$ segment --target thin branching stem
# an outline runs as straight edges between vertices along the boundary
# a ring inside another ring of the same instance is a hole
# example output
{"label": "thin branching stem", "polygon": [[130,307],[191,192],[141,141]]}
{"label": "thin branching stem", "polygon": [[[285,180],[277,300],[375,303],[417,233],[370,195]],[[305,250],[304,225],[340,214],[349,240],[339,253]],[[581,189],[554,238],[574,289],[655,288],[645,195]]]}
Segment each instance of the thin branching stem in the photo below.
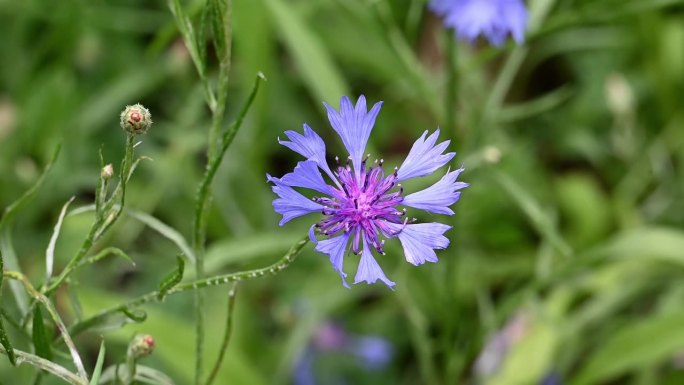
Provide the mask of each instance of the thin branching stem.
{"label": "thin branching stem", "polygon": [[[164,294],[164,298],[170,295],[198,289],[252,279],[268,275],[274,275],[285,269],[295,260],[309,240],[308,235],[292,246],[290,250],[278,261],[266,267],[211,277],[194,281],[179,285],[174,287]],[[131,300],[102,311],[95,315],[73,325],[70,331],[71,335],[75,336],[86,330],[92,326],[97,324],[111,315],[132,309],[143,304],[160,301],[160,291],[154,291]]]}
{"label": "thin branching stem", "polygon": [[[219,167],[226,153],[236,134],[242,125],[243,121],[257,94],[261,81],[265,79],[263,75],[259,73],[256,79],[251,93],[247,101],[240,112],[237,119],[224,133],[221,139],[219,150],[216,157],[209,159],[206,170],[198,188],[196,198],[195,213],[195,217],[193,229],[193,248],[195,253],[196,273],[198,279],[204,278],[204,252],[206,212],[206,207],[210,199],[210,188]],[[203,294],[199,290],[195,294],[196,340],[196,384],[200,384],[201,378],[204,328],[203,321]]]}
{"label": "thin branching stem", "polygon": [[222,365],[230,340],[232,330],[233,320],[234,319],[233,315],[235,303],[236,293],[238,282],[234,282],[228,294],[228,300],[226,321],[224,335],[218,357],[214,366],[207,380],[206,385],[211,385],[214,381]]}
{"label": "thin branching stem", "polygon": [[[98,215],[98,219],[92,225],[78,252],[69,262],[57,278],[48,285],[44,292],[45,296],[50,296],[80,264],[83,258],[88,254],[96,240],[102,236],[116,221],[122,213],[125,202],[126,185],[130,175],[130,171],[133,164],[134,145],[135,135],[127,134],[126,148],[121,170],[119,184],[111,199],[116,199],[116,192],[120,189],[121,192],[119,205],[109,218],[105,216],[103,217]],[[111,205],[107,202],[104,207],[113,207],[113,201]]]}

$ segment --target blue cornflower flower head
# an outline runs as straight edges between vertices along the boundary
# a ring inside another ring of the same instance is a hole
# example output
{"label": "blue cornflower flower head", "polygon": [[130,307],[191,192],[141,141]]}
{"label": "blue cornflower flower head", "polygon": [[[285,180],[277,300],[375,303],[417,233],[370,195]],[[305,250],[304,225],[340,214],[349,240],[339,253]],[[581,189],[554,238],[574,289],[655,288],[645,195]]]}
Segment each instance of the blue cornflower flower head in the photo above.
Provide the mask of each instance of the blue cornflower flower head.
{"label": "blue cornflower flower head", "polygon": [[501,46],[509,33],[518,44],[523,44],[524,36],[528,18],[527,10],[522,0],[431,0],[428,5],[429,9],[442,18],[444,25],[448,28],[453,28],[458,38],[472,43],[479,35],[484,35],[494,46]]}
{"label": "blue cornflower flower head", "polygon": [[[399,182],[431,174],[448,163],[456,153],[444,153],[450,141],[438,143],[439,129],[428,136],[428,130],[415,142],[404,162],[387,176],[383,170],[383,159],[369,165],[368,156],[363,156],[369,137],[382,104],[378,101],[368,112],[363,94],[354,106],[347,96],[341,99],[339,111],[324,102],[330,123],[341,139],[349,155],[347,162],[337,165],[334,172],[327,163],[325,144],[319,135],[305,123],[303,134],[293,131],[286,131],[287,141],[278,139],[280,143],[303,156],[307,160],[299,162],[293,171],[278,179],[267,174],[267,180],[273,184],[272,189],[279,197],[273,201],[274,210],[282,215],[281,226],[293,219],[310,213],[322,213],[325,217],[310,228],[309,236],[316,245],[316,250],[329,256],[334,269],[341,275],[344,286],[349,287],[343,267],[343,259],[349,249],[361,258],[353,283],[381,281],[391,288],[396,284],[387,277],[373,256],[373,250],[384,256],[384,238],[399,238],[407,261],[414,265],[439,261],[434,249],[445,249],[450,242],[443,234],[452,227],[441,223],[416,223],[406,217],[407,211],[398,206],[412,207],[432,213],[451,215],[455,213],[448,207],[460,200],[460,190],[469,184],[456,180],[463,168],[447,172],[437,183],[423,190],[404,196],[403,188]],[[295,187],[310,189],[323,195],[310,199],[296,191]],[[329,177],[333,185],[327,184],[322,175],[321,170]],[[329,238],[317,241],[316,232]]]}

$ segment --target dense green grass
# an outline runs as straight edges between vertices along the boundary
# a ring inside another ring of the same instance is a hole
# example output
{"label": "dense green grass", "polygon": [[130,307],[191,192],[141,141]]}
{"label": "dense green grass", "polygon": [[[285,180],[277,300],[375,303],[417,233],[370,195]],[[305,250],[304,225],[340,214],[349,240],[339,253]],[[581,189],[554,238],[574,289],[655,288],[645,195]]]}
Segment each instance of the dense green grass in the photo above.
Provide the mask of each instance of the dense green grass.
{"label": "dense green grass", "polygon": [[[450,248],[439,253],[440,262],[415,268],[402,260],[401,248],[393,242],[379,262],[397,284],[395,292],[380,284],[344,289],[326,257],[307,246],[300,257],[279,275],[243,282],[238,289],[232,339],[216,384],[288,384],[292,369],[321,325],[334,320],[355,335],[380,335],[395,345],[392,360],[382,371],[369,372],[342,353],[329,353],[317,361],[321,384],[338,376],[354,384],[533,384],[554,371],[568,384],[683,384],[681,355],[684,350],[684,46],[684,0],[530,0],[531,21],[526,45],[496,48],[454,42],[421,0],[233,0],[233,48],[225,122],[235,120],[260,70],[267,78],[216,175],[207,223],[206,276],[270,265],[306,233],[311,220],[301,219],[279,228],[265,174],[283,175],[300,160],[276,141],[284,130],[299,130],[306,121],[326,139],[329,155],[344,152],[327,121],[322,101],[336,105],[342,95],[385,101],[370,141],[370,153],[392,166],[400,164],[414,140],[425,130],[441,127],[458,153],[452,165],[467,168],[460,178],[470,184],[456,206]],[[45,280],[45,251],[64,202],[75,195],[71,208],[92,205],[100,171],[99,152],[118,169],[126,146],[117,116],[125,105],[140,102],[150,109],[155,123],[135,151],[153,160],[141,162],[128,187],[126,206],[165,222],[192,243],[195,192],[205,170],[207,137],[212,121],[199,77],[165,1],[0,1],[0,207],[6,208],[37,180],[59,142],[63,151],[33,200],[16,214],[10,236],[22,271],[38,286]],[[126,251],[136,265],[112,257],[77,271],[66,289],[57,292],[54,303],[69,326],[78,319],[70,292],[77,296],[85,316],[153,290],[175,268],[178,245],[126,213],[91,253],[111,245]],[[143,307],[147,320],[112,330],[93,330],[74,338],[88,370],[93,370],[103,335],[106,347],[105,367],[125,360],[127,343],[136,331],[155,337],[158,349],[141,363],[165,373],[179,384],[191,384],[194,377],[193,295],[189,291]],[[493,376],[478,380],[472,365],[490,337],[516,317],[523,317],[525,329]],[[206,374],[212,366],[223,338],[229,284],[206,289]],[[75,255],[95,216],[87,213],[66,217],[55,252],[57,272]],[[14,368],[0,355],[0,384],[32,384],[36,370],[26,365]],[[30,327],[22,331],[4,322],[15,348],[33,353]],[[14,293],[5,281],[1,307],[11,319],[19,317]],[[208,43],[208,79],[215,85],[219,72],[216,49]],[[196,26],[200,24],[203,0],[182,3]],[[437,175],[406,183],[408,192],[437,180]],[[55,352],[55,361],[74,371],[69,356]],[[455,59],[455,75],[449,71],[449,54]],[[55,329],[44,311],[48,334]],[[192,279],[195,271],[188,265],[185,281]],[[61,383],[45,375],[42,384]]]}

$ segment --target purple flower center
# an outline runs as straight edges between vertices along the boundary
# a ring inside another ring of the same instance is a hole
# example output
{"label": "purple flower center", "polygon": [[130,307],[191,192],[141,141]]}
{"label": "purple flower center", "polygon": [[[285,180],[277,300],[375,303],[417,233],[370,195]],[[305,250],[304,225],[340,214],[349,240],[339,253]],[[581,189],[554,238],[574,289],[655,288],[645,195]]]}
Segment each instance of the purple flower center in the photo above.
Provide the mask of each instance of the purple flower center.
{"label": "purple flower center", "polygon": [[[315,226],[325,235],[333,235],[342,230],[346,233],[353,233],[352,251],[356,254],[360,253],[361,236],[365,236],[367,241],[380,253],[384,254],[383,248],[384,240],[380,241],[379,237],[382,232],[387,236],[397,234],[387,226],[387,222],[394,223],[402,223],[402,217],[406,214],[405,210],[399,212],[396,208],[403,200],[402,194],[403,190],[401,184],[397,184],[397,167],[392,174],[385,176],[382,168],[383,160],[377,161],[370,167],[366,167],[366,159],[362,162],[359,173],[355,173],[349,163],[338,167],[335,173],[340,182],[339,188],[330,187],[332,198],[322,197],[313,197],[314,201],[325,206],[322,212],[326,217]],[[389,192],[395,185],[400,190],[393,192]]]}

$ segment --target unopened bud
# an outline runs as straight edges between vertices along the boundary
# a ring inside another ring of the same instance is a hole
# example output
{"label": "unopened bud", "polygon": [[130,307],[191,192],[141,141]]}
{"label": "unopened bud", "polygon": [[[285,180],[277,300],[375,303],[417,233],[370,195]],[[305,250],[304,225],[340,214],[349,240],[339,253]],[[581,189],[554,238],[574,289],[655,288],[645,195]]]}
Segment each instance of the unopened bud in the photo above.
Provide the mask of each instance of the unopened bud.
{"label": "unopened bud", "polygon": [[144,134],[152,124],[150,111],[140,104],[136,104],[131,106],[127,106],[121,113],[120,118],[120,124],[123,129],[130,133],[135,135],[140,134]]}
{"label": "unopened bud", "polygon": [[634,108],[634,97],[632,89],[626,78],[622,74],[616,73],[612,73],[606,80],[604,85],[607,102],[609,107],[614,115],[621,116],[627,115],[633,112]]}
{"label": "unopened bud", "polygon": [[154,351],[155,343],[154,338],[150,335],[138,335],[134,337],[129,346],[129,354],[136,359],[148,356]]}
{"label": "unopened bud", "polygon": [[114,170],[112,164],[107,164],[106,166],[102,168],[101,173],[101,178],[108,180],[113,176]]}
{"label": "unopened bud", "polygon": [[485,161],[491,164],[495,164],[499,162],[501,159],[502,155],[501,151],[498,147],[494,146],[488,146],[484,149],[483,156]]}

